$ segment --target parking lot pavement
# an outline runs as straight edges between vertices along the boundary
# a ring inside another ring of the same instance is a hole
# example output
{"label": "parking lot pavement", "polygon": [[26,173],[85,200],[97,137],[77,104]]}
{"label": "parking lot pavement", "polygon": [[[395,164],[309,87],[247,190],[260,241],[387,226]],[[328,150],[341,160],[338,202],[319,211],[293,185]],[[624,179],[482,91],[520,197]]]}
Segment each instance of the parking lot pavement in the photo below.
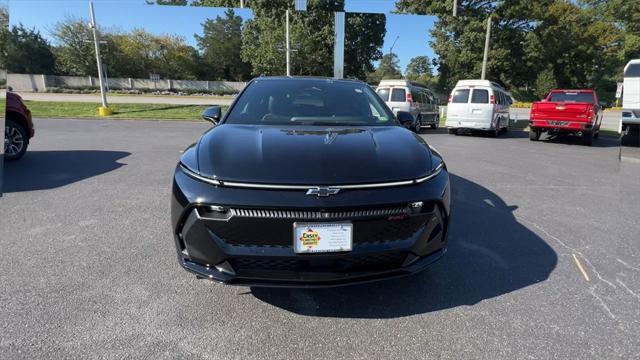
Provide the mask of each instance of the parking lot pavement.
{"label": "parking lot pavement", "polygon": [[445,257],[425,272],[405,279],[342,288],[303,290],[227,287],[200,280],[178,268],[169,222],[169,198],[172,171],[181,151],[207,129],[207,124],[191,122],[36,120],[37,135],[24,159],[5,165],[5,194],[0,200],[0,285],[0,352],[3,358],[294,358],[482,358],[486,359],[541,358],[639,358],[640,352],[640,250],[638,245],[640,202],[640,164],[617,161],[619,152],[616,141],[602,138],[591,148],[570,140],[530,142],[524,133],[512,132],[498,139],[481,136],[455,136],[426,130],[422,135],[445,155],[452,178],[453,210],[449,250]]}

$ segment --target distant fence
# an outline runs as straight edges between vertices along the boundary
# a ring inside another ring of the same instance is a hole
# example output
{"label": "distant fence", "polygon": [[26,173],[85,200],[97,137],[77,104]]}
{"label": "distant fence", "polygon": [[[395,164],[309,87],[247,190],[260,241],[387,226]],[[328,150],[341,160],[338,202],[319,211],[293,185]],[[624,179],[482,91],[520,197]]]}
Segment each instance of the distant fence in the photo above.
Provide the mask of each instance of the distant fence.
{"label": "distant fence", "polygon": [[[130,78],[108,78],[108,88],[113,89],[148,90],[166,91],[171,90],[179,91],[182,90],[212,92],[220,91],[231,92],[239,92],[247,84],[243,82],[215,81],[181,80],[165,79],[157,80]],[[46,92],[48,88],[86,88],[99,86],[99,81],[97,77],[89,76],[62,76],[35,74],[10,74],[7,74],[7,85],[12,87],[14,91],[21,92]]]}

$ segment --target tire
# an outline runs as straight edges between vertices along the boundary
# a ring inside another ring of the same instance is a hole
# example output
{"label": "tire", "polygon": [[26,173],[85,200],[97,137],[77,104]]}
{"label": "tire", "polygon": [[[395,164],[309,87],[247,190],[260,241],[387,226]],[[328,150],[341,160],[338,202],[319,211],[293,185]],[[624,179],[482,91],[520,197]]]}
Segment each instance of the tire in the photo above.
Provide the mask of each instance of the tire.
{"label": "tire", "polygon": [[416,120],[415,128],[413,129],[414,131],[415,132],[419,134],[421,130],[422,126],[422,120],[421,116],[418,116],[418,118]]}
{"label": "tire", "polygon": [[501,130],[499,121],[497,121],[493,130],[491,133],[491,136],[494,138],[498,138],[500,134]]}
{"label": "tire", "polygon": [[436,121],[432,124],[431,125],[431,129],[438,129],[439,123],[439,115],[436,116],[434,121]]}
{"label": "tire", "polygon": [[529,132],[529,139],[532,141],[537,141],[539,140],[541,135],[541,131],[540,130],[530,129]]}
{"label": "tire", "polygon": [[593,145],[594,137],[594,132],[592,131],[588,131],[590,132],[583,132],[583,144],[588,146],[592,146]]}
{"label": "tire", "polygon": [[6,161],[12,161],[20,159],[25,153],[28,147],[29,137],[26,130],[22,125],[15,121],[10,119],[6,119],[5,128],[4,158]]}

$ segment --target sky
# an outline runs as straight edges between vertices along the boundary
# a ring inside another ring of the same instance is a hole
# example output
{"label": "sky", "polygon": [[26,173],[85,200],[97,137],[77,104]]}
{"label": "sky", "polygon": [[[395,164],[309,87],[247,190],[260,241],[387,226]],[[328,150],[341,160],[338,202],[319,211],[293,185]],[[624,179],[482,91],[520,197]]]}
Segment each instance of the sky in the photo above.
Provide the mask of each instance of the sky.
{"label": "sky", "polygon": [[[94,0],[94,4],[97,22],[103,27],[124,31],[139,27],[155,34],[180,34],[191,46],[197,46],[193,35],[202,31],[201,24],[208,18],[214,18],[225,10],[221,8],[193,7],[149,6],[142,0]],[[410,58],[425,54],[431,59],[435,56],[428,44],[427,36],[436,18],[431,16],[389,14],[394,8],[394,0],[345,0],[347,12],[374,12],[387,14],[387,29],[383,49],[383,53],[388,53],[393,42],[397,38],[393,52],[399,55],[401,68],[404,73]],[[89,6],[87,0],[9,0],[10,25],[21,23],[30,28],[35,28],[41,32],[44,37],[54,43],[51,32],[57,22],[71,16],[89,19]],[[252,17],[251,9],[236,9],[236,13],[245,19]]]}

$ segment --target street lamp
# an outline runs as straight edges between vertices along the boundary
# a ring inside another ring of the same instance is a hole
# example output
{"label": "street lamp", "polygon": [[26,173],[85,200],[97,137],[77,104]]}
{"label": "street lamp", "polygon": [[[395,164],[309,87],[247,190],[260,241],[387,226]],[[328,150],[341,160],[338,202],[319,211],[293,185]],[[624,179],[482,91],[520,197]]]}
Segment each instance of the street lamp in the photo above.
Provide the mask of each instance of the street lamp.
{"label": "street lamp", "polygon": [[94,7],[92,1],[89,2],[90,8],[90,12],[91,22],[89,25],[92,30],[94,41],[96,57],[99,78],[99,82],[101,95],[101,101],[102,105],[99,109],[99,115],[104,116],[112,114],[112,110],[108,106],[106,95],[104,79],[103,72],[103,68],[100,53],[100,42],[99,37],[97,31],[97,25],[95,17]]}
{"label": "street lamp", "polygon": [[400,36],[398,35],[395,39],[390,48],[389,53],[391,56],[393,48],[395,45]]}

